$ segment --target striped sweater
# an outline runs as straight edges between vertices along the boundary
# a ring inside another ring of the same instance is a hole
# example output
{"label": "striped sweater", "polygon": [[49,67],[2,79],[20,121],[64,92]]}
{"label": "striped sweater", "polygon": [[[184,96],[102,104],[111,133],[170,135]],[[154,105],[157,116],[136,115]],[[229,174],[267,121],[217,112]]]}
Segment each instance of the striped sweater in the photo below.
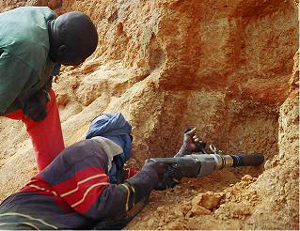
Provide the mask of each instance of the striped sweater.
{"label": "striped sweater", "polygon": [[108,158],[103,148],[100,143],[92,139],[79,142],[67,148],[49,165],[41,172],[37,175],[24,187],[20,191],[4,200],[0,206],[0,229],[86,229],[96,223],[114,217],[123,215],[150,192],[158,181],[158,176],[154,169],[150,166],[145,166],[137,173],[129,170],[125,171],[124,182],[120,184],[110,184],[108,176]]}

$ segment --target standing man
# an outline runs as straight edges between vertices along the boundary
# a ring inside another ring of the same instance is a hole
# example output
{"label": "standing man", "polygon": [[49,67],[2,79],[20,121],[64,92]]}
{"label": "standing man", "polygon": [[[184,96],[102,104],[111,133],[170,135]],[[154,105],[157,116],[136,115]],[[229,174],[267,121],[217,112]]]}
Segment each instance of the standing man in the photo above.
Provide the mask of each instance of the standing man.
{"label": "standing man", "polygon": [[47,7],[21,7],[16,9],[0,13],[0,114],[13,119],[22,120],[24,123],[32,141],[37,161],[39,171],[43,170],[64,148],[64,144],[56,100],[55,95],[52,89],[52,77],[59,73],[60,65],[72,66],[76,66],[80,64],[94,52],[98,43],[98,37],[96,29],[90,18],[82,12],[74,11],[58,16],[51,10]]}

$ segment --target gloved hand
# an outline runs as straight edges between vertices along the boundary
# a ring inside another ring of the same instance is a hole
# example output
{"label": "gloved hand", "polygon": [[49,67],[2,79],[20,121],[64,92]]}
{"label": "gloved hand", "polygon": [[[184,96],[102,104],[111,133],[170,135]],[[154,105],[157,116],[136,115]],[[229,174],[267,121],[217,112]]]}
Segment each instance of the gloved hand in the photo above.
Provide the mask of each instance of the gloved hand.
{"label": "gloved hand", "polygon": [[184,134],[183,139],[183,143],[180,149],[176,155],[173,157],[181,157],[187,155],[191,155],[189,154],[193,153],[191,152],[196,150],[196,143],[199,140],[197,136],[195,136],[195,132],[196,128],[192,128],[194,129],[188,129]]}
{"label": "gloved hand", "polygon": [[146,160],[144,167],[145,166],[149,167],[154,168],[158,176],[158,181],[154,187],[154,189],[159,190],[165,190],[165,189],[174,187],[179,181],[181,178],[180,171],[177,169],[166,163],[156,162],[152,159],[148,159],[150,160]]}
{"label": "gloved hand", "polygon": [[164,190],[170,188],[172,188],[179,183],[180,179],[182,178],[180,169],[175,166],[169,165],[167,168],[166,172],[163,174],[163,178],[159,180],[159,182],[155,185],[154,189],[159,190]]}
{"label": "gloved hand", "polygon": [[155,171],[157,174],[159,179],[162,179],[164,174],[166,171],[169,164],[165,163],[160,163],[156,162],[152,159],[147,159],[145,162],[144,166],[148,166],[155,170]]}
{"label": "gloved hand", "polygon": [[46,107],[48,100],[49,102],[49,97],[48,93],[44,90],[40,90],[34,95],[29,98],[25,103],[23,109],[25,117],[29,117],[31,119],[36,122],[39,122],[45,119],[47,115],[47,107]]}

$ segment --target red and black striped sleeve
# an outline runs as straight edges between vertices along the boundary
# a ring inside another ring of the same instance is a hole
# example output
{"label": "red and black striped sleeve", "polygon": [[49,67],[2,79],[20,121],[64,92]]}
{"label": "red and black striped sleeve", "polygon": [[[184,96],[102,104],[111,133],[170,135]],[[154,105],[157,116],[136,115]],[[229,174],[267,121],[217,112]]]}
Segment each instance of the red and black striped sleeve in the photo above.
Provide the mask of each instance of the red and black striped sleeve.
{"label": "red and black striped sleeve", "polygon": [[46,181],[57,194],[61,198],[73,209],[77,212],[92,219],[99,220],[110,217],[121,215],[130,209],[145,196],[148,195],[158,180],[156,172],[150,167],[146,166],[139,172],[122,184],[117,185],[109,183],[109,178],[107,174],[108,158],[99,143],[93,140],[86,140],[70,146],[66,149],[40,174],[44,181]]}

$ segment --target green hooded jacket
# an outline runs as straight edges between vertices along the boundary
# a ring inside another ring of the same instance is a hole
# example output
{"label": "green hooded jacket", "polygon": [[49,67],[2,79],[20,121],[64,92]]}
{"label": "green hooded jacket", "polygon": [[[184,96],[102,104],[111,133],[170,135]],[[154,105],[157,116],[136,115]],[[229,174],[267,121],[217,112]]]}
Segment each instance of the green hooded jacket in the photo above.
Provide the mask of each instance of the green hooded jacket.
{"label": "green hooded jacket", "polygon": [[59,74],[60,65],[51,61],[48,56],[50,45],[48,31],[48,22],[53,20],[58,17],[52,10],[47,7],[21,7],[16,9],[4,12],[0,14],[0,97],[0,116],[23,108],[24,104],[30,96],[34,95],[38,91],[44,88],[51,80],[53,75]]}

